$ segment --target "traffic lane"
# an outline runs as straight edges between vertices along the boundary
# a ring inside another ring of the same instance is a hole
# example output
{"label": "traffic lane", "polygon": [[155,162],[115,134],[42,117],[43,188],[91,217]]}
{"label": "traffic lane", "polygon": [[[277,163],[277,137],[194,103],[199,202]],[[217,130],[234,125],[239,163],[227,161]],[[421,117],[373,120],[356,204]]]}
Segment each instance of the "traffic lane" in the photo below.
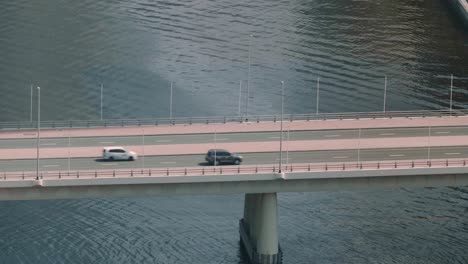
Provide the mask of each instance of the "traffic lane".
{"label": "traffic lane", "polygon": [[[466,146],[468,140],[468,136],[442,136],[433,138],[422,137],[388,138],[337,139],[309,140],[291,140],[283,142],[283,148],[292,151],[312,151],[335,150],[372,149],[407,148],[423,148],[429,145],[445,147],[462,146]],[[140,145],[130,146],[125,146],[130,150],[137,152],[141,155],[154,156],[160,156],[194,155],[202,153],[206,153],[207,149],[216,148],[227,149],[234,152],[245,153],[268,152],[274,152],[278,151],[279,145],[279,141],[260,141],[256,142],[222,142],[207,144],[186,144],[164,145],[150,145],[144,146]],[[90,147],[62,148],[40,148],[40,158],[90,158],[102,155],[102,147],[96,146]],[[36,147],[28,149],[0,149],[0,159],[4,160],[27,159],[36,159],[37,151]]]}
{"label": "traffic lane", "polygon": [[[152,145],[191,144],[202,143],[227,142],[256,142],[280,140],[280,132],[248,132],[246,133],[196,134],[180,135],[146,135],[122,137],[78,137],[50,138],[40,140],[40,147],[58,148],[71,147],[104,146]],[[423,136],[447,136],[468,135],[468,127],[446,127],[420,128],[380,129],[361,129],[360,134],[358,129],[346,130],[301,131],[287,131],[287,125],[284,127],[283,140],[309,140],[326,139],[375,138],[412,137]],[[0,148],[33,148],[37,147],[37,139],[12,139],[10,140],[0,140]]]}
{"label": "traffic lane", "polygon": [[[425,159],[429,157],[433,159],[454,158],[463,158],[468,157],[468,147],[433,147],[429,148],[378,149],[347,150],[317,151],[289,152],[286,148],[283,154],[283,164],[292,163],[340,162],[361,161]],[[143,157],[141,155],[137,161],[103,161],[99,158],[46,159],[40,159],[40,169],[44,171],[50,171],[59,170],[64,171],[71,170],[120,169],[160,168],[177,167],[208,166],[204,159],[205,155],[199,155],[163,156],[149,156]],[[265,164],[275,164],[279,162],[279,152],[270,152],[268,153],[247,153],[241,154],[244,158],[242,164],[246,165]],[[36,160],[30,159],[28,160],[20,160],[0,161],[0,171],[32,171],[36,170]]]}

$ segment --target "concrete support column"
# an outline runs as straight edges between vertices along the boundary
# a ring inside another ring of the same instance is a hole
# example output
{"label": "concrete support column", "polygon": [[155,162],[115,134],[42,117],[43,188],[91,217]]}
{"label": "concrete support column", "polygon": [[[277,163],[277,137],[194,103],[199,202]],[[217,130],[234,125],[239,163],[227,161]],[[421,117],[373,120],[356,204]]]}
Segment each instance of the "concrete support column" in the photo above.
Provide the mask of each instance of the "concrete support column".
{"label": "concrete support column", "polygon": [[258,226],[256,226],[257,232],[257,250],[259,254],[270,255],[274,255],[278,253],[278,224],[277,201],[277,193],[267,193],[261,195],[261,204],[258,209],[259,215],[258,220]]}
{"label": "concrete support column", "polygon": [[241,241],[250,259],[253,264],[276,264],[282,262],[282,254],[279,246],[278,235],[278,222],[277,199],[277,193],[260,193],[258,194],[245,194],[244,213],[244,217],[240,222],[240,231]]}

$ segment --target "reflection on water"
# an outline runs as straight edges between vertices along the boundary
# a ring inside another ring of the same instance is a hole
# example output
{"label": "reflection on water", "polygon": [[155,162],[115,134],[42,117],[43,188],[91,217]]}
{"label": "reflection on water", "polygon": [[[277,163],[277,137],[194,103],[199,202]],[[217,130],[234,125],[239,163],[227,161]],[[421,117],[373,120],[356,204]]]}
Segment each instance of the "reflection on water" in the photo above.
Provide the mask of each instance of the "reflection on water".
{"label": "reflection on water", "polygon": [[[4,2],[0,11],[0,121],[30,119],[30,85],[41,86],[42,119],[97,119],[100,114],[100,84],[104,87],[103,107],[104,118],[165,117],[169,115],[170,82],[174,83],[173,116],[236,115],[238,110],[239,83],[242,79],[242,113],[271,114],[280,112],[280,80],[286,82],[285,113],[314,113],[316,108],[316,79],[320,76],[320,112],[381,111],[383,103],[384,77],[388,77],[387,110],[443,109],[449,106],[450,73],[456,75],[453,92],[454,108],[465,108],[468,83],[467,38],[459,22],[443,1],[244,1],[113,1],[26,0]],[[244,263],[239,253],[237,222],[243,211],[243,195],[227,196],[165,197],[134,199],[0,202],[0,263]],[[280,215],[280,238],[287,263],[467,263],[468,228],[466,222],[468,192],[466,188],[439,188],[433,189],[314,193],[285,193],[279,195]],[[247,89],[250,96],[247,109]]]}
{"label": "reflection on water", "polygon": [[[50,1],[46,4],[27,1],[5,3],[0,14],[0,86],[2,90],[0,121],[30,119],[30,85],[42,86],[42,119],[97,119],[100,114],[100,84],[104,84],[103,108],[105,118],[150,117],[167,117],[169,113],[170,82],[174,82],[173,116],[235,115],[238,111],[239,83],[242,79],[242,112],[253,114],[279,113],[281,80],[286,82],[286,113],[315,112],[316,78],[321,77],[320,112],[365,111],[381,111],[383,102],[384,76],[388,77],[388,110],[440,109],[448,107],[449,79],[440,76],[468,77],[466,54],[468,49],[461,25],[446,5],[440,1],[315,1],[275,2],[187,1],[179,3],[164,1],[108,1],[97,3],[93,1]],[[465,106],[467,78],[454,80],[454,108],[461,108]],[[247,89],[250,96],[247,110]]]}

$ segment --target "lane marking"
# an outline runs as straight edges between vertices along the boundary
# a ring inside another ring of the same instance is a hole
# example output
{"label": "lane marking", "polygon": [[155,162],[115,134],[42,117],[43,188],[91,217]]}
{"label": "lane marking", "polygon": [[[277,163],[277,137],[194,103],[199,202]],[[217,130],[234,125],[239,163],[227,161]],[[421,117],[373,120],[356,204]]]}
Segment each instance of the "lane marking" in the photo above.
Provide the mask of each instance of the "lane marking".
{"label": "lane marking", "polygon": [[59,165],[43,165],[44,168],[51,167],[59,167]]}
{"label": "lane marking", "polygon": [[452,132],[447,131],[439,131],[434,133],[439,134],[448,134]]}
{"label": "lane marking", "polygon": [[42,143],[39,145],[44,146],[50,146],[58,144],[56,143]]}
{"label": "lane marking", "polygon": [[105,142],[100,142],[98,143],[105,144],[112,144],[116,142],[112,142],[108,141],[109,142],[103,141]]}
{"label": "lane marking", "polygon": [[229,140],[227,138],[217,138],[216,141],[222,141]]}
{"label": "lane marking", "polygon": [[113,166],[118,164],[116,163],[108,163],[104,164],[105,163],[99,165],[106,166]]}
{"label": "lane marking", "polygon": [[174,164],[177,162],[160,162],[160,164]]}
{"label": "lane marking", "polygon": [[324,137],[339,137],[342,135],[324,135]]}
{"label": "lane marking", "polygon": [[406,155],[403,154],[391,154],[388,156],[393,157],[401,157]]}
{"label": "lane marking", "polygon": [[395,133],[382,133],[379,135],[386,136],[395,135]]}
{"label": "lane marking", "polygon": [[462,153],[443,153],[446,155],[459,155]]}
{"label": "lane marking", "polygon": [[336,156],[334,157],[331,158],[338,159],[349,158],[349,156]]}
{"label": "lane marking", "polygon": [[170,142],[173,140],[156,140],[156,142]]}

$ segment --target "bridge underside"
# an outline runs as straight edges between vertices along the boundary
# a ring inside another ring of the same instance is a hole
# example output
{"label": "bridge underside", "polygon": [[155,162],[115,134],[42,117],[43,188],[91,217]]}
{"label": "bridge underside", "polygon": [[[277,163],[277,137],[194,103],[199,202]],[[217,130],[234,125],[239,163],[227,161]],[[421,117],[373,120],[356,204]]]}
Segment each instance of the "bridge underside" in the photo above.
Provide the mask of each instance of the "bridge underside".
{"label": "bridge underside", "polygon": [[377,170],[310,172],[278,174],[273,173],[263,174],[253,174],[213,176],[148,177],[108,178],[75,179],[21,180],[16,181],[0,180],[0,200],[27,200],[52,199],[107,198],[138,197],[180,195],[213,195],[255,193],[298,192],[327,191],[358,190],[367,190],[379,188],[468,186],[468,168],[435,168],[433,169],[405,169],[381,171]]}
{"label": "bridge underside", "polygon": [[37,180],[0,181],[0,200],[74,199],[83,198],[112,198],[179,195],[205,195],[245,193],[244,216],[239,223],[239,228],[241,244],[252,264],[282,264],[282,253],[279,245],[278,230],[277,192],[300,192],[323,191],[364,190],[383,188],[462,186],[468,186],[468,168],[435,168],[433,169],[405,169],[384,171],[378,170],[339,171],[268,174],[204,176],[156,177],[102,178],[86,179],[51,179]]}

